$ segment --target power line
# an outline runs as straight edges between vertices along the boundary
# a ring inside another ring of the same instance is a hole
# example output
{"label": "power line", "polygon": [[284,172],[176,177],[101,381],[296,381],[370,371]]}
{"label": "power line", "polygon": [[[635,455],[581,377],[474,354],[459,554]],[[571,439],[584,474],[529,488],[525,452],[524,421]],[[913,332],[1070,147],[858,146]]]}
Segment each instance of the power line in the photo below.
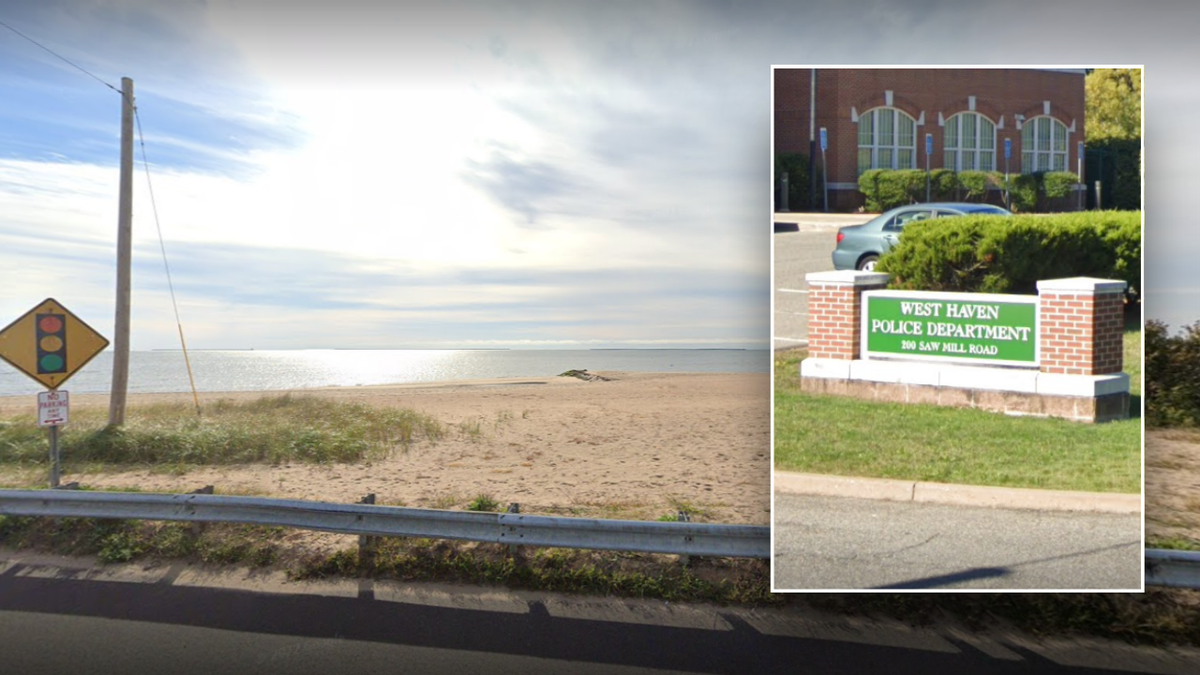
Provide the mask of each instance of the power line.
{"label": "power line", "polygon": [[182,348],[197,413],[199,416],[201,411],[192,371],[185,341],[166,251],[151,180],[151,176],[139,114],[136,107],[133,107],[134,117],[136,123],[149,195],[158,236],[170,295],[179,333]]}
{"label": "power line", "polygon": [[40,48],[63,61],[116,92],[121,93],[119,89],[77,64],[47,47],[8,24],[0,20],[0,26],[3,26]]}
{"label": "power line", "polygon": [[[200,415],[200,407],[180,318],[170,270],[156,204],[139,113],[133,101],[129,101],[136,123],[149,195],[163,259],[168,285],[190,382],[197,412]],[[3,21],[0,21],[0,25],[10,30],[31,43],[63,61],[116,92],[124,98],[123,92],[86,69],[52,50]]]}

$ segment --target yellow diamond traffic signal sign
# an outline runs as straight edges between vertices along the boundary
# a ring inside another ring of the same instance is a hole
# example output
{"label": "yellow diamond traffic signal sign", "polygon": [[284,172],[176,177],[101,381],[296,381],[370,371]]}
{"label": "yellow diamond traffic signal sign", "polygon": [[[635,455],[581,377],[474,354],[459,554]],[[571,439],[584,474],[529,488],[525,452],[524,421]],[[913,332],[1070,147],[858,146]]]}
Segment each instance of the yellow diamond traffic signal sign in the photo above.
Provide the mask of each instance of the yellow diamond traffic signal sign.
{"label": "yellow diamond traffic signal sign", "polygon": [[44,301],[0,331],[0,357],[51,390],[60,386],[73,374],[109,345],[107,340],[51,297]]}

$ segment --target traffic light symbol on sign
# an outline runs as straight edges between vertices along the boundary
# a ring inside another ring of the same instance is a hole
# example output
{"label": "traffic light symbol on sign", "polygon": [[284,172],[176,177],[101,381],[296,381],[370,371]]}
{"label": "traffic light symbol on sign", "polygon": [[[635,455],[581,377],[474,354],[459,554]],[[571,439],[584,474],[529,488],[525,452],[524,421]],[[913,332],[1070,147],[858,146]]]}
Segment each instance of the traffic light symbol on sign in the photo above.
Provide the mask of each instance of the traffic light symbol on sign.
{"label": "traffic light symbol on sign", "polygon": [[36,315],[37,374],[55,374],[67,372],[65,322],[65,315],[56,313],[44,313]]}

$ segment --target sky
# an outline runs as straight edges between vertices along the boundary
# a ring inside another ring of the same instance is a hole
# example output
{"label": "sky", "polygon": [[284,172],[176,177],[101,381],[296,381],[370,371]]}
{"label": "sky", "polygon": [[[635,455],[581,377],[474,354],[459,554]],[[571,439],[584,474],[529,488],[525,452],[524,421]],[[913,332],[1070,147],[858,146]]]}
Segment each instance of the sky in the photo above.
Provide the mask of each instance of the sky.
{"label": "sky", "polygon": [[770,125],[771,65],[1146,65],[1146,314],[1177,327],[1200,320],[1200,283],[1191,275],[1200,242],[1189,236],[1194,153],[1200,134],[1189,113],[1200,103],[1200,78],[1183,55],[1200,12],[1193,3],[1024,2],[978,4],[934,1],[750,2],[295,2],[240,1],[10,0],[0,5],[0,22],[51,49],[58,57],[0,25],[0,326],[52,296],[103,334],[113,336],[120,106],[121,77],[134,80],[140,136],[135,136],[132,349],[178,349],[179,337],[162,257],[165,248],[188,348],[769,348],[771,310]]}

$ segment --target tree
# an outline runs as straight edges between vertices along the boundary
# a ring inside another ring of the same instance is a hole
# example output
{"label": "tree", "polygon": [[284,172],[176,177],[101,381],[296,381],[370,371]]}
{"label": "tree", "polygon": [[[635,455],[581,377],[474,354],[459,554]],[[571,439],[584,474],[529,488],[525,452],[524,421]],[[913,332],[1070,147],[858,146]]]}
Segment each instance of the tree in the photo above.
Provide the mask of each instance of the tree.
{"label": "tree", "polygon": [[1085,88],[1086,142],[1090,145],[1097,142],[1112,140],[1129,140],[1141,138],[1142,69],[1095,69],[1086,74]]}

